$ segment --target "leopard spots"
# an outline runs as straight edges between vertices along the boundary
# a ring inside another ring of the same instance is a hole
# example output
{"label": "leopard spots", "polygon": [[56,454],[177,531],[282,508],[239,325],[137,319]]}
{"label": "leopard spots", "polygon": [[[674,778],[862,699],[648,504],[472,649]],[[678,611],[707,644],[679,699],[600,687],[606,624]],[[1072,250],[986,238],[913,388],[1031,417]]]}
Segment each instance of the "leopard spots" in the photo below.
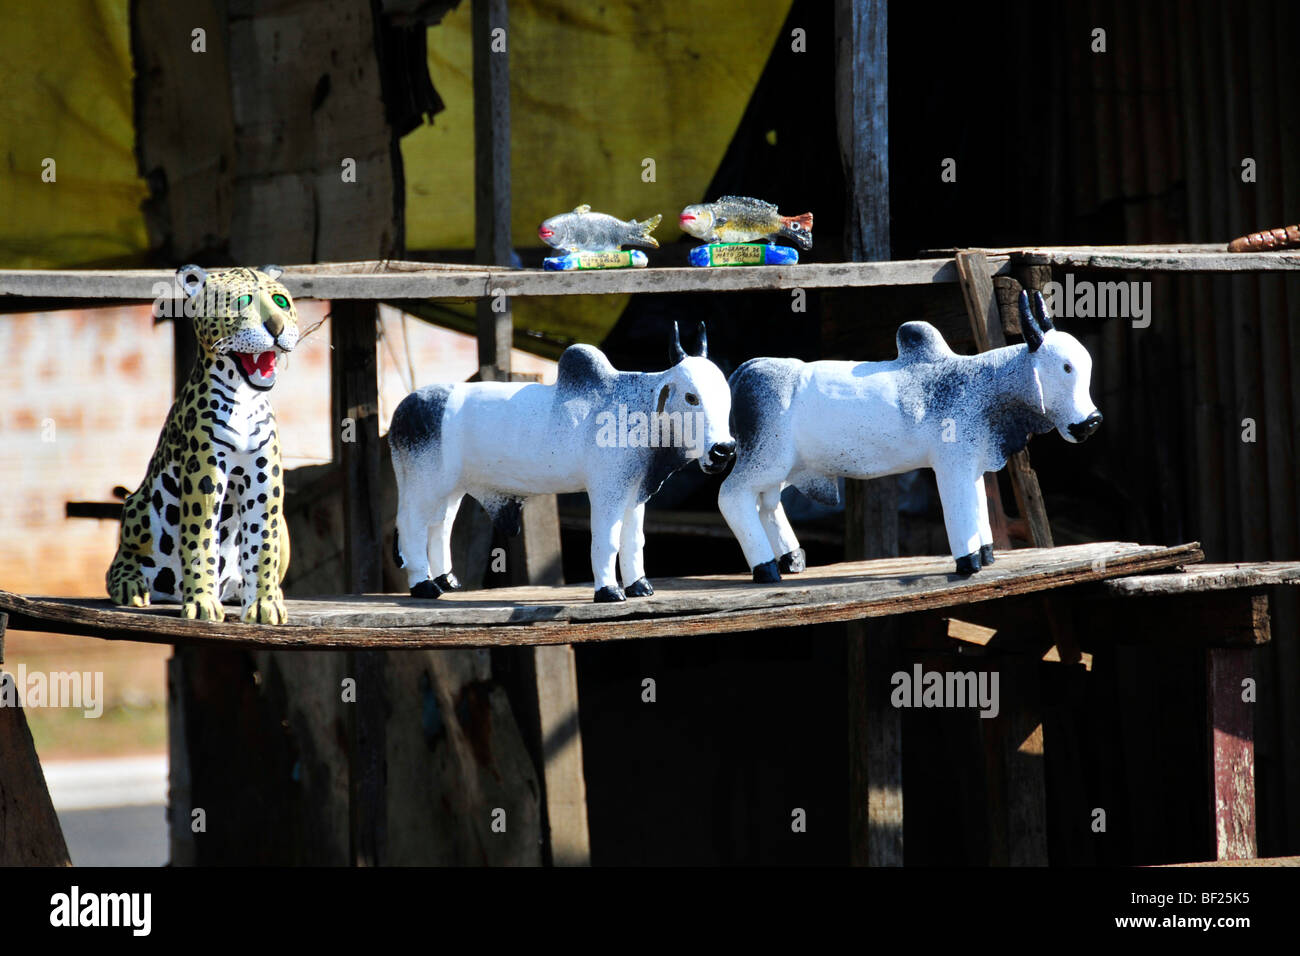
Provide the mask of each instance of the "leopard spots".
{"label": "leopard spots", "polygon": [[[171,410],[143,483],[125,502],[118,550],[105,581],[115,603],[142,606],[155,599],[182,602],[185,617],[221,620],[223,601],[239,601],[244,621],[282,624],[285,614],[280,586],[290,556],[286,531],[279,513],[282,483],[276,422],[266,394],[274,380],[275,355],[292,350],[298,339],[296,311],[273,266],[271,272],[237,268],[203,277],[198,287],[186,286],[198,311],[193,323],[201,346],[198,362]],[[203,271],[185,267],[190,279]]]}

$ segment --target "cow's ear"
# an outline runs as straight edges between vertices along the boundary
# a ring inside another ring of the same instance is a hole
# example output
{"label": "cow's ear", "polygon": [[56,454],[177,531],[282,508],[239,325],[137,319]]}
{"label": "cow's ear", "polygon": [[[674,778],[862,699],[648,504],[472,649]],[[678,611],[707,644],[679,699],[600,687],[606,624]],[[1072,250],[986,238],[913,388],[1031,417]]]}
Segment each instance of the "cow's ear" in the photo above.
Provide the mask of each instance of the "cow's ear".
{"label": "cow's ear", "polygon": [[671,392],[671,384],[665,384],[660,390],[657,401],[656,414],[663,414],[666,404]]}
{"label": "cow's ear", "polygon": [[1038,325],[1044,333],[1055,330],[1043,296],[1040,291],[1035,291],[1033,303],[1035,316]]}
{"label": "cow's ear", "polygon": [[1039,328],[1031,312],[1029,297],[1027,292],[1022,289],[1019,299],[1019,323],[1021,332],[1030,352],[1034,352],[1041,346],[1043,339],[1043,333]]}
{"label": "cow's ear", "polygon": [[177,270],[176,277],[181,288],[187,297],[192,298],[196,296],[203,290],[208,278],[206,271],[197,265],[190,264],[183,266]]}
{"label": "cow's ear", "polygon": [[261,266],[259,271],[263,272],[271,280],[277,280],[284,272],[283,268],[277,265],[270,264]]}

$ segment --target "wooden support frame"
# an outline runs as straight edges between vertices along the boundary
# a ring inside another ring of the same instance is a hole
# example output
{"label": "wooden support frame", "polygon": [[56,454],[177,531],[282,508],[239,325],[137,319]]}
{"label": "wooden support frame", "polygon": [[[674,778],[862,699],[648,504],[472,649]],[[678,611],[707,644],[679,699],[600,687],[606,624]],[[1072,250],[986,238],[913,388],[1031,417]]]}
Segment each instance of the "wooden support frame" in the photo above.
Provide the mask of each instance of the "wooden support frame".
{"label": "wooden support frame", "polygon": [[[571,644],[498,651],[498,664],[539,777],[544,863],[552,865],[589,865],[590,847],[579,720],[576,663]],[[510,106],[508,44],[499,48],[493,34],[499,28],[509,33],[507,0],[472,0],[472,25],[475,143],[475,211],[476,261],[486,265],[509,266],[513,257],[511,234]],[[523,509],[521,535],[508,556],[511,580],[516,584],[563,585],[559,520],[555,495],[530,498]],[[476,305],[480,381],[512,381],[513,316],[506,291],[489,283]]]}
{"label": "wooden support frame", "polygon": [[[334,448],[341,470],[344,511],[344,556],[346,587],[352,594],[372,593],[382,590],[382,536],[378,509],[379,475],[377,305],[363,302],[334,303],[331,310],[331,362]],[[351,863],[360,866],[382,865],[387,851],[386,738],[386,670],[384,653],[375,651],[349,652],[349,674],[356,682],[356,699],[349,711],[349,822]]]}
{"label": "wooden support frame", "polygon": [[[835,0],[836,70],[836,111],[841,160],[848,189],[844,243],[846,258],[854,261],[887,260],[890,255],[889,208],[887,10],[885,0]],[[899,621],[872,623],[856,621],[847,626],[847,663],[850,722],[849,738],[851,862],[858,864],[902,866],[903,860],[902,714],[889,705],[888,675],[898,668],[902,638]],[[898,555],[897,482],[890,477],[868,482],[846,481],[845,554],[850,560]]]}
{"label": "wooden support frame", "polygon": [[[22,707],[16,704],[0,706],[0,866],[71,866],[70,857]],[[4,638],[8,623],[8,615],[0,611],[0,665],[4,664]],[[4,685],[13,680],[0,669],[0,694],[6,692]]]}
{"label": "wooden support frame", "polygon": [[[1004,321],[992,280],[989,275],[987,258],[982,252],[964,251],[956,253],[955,262],[972,329],[979,351],[986,351],[1005,346]],[[1040,485],[1030,462],[1028,449],[1012,454],[1008,461],[1007,468],[1021,514],[1028,522],[1031,538],[1035,547],[1053,547],[1053,540]]]}

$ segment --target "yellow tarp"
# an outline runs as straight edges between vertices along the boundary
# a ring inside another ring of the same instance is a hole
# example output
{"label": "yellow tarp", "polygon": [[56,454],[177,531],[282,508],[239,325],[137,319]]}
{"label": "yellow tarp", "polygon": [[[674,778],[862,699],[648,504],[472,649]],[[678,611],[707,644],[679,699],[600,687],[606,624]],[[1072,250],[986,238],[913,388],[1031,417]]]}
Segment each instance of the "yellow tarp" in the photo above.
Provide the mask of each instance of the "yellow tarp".
{"label": "yellow tarp", "polygon": [[[675,216],[683,205],[706,198],[702,194],[729,144],[790,7],[791,0],[680,3],[644,0],[599,4],[584,0],[512,0],[506,40],[511,67],[514,241],[518,247],[541,246],[535,230],[542,219],[584,203],[624,219],[664,214],[657,235],[663,242],[678,238]],[[126,0],[62,0],[58,5],[26,4],[7,13],[0,35],[0,141],[4,163],[0,185],[0,265],[7,267],[64,267],[139,259],[147,241],[139,205],[148,192],[135,171],[131,98],[131,64]],[[447,110],[403,139],[407,197],[407,244],[410,249],[459,249],[473,246],[473,132],[469,1],[429,31],[429,68]],[[516,326],[598,343],[625,304],[623,297],[565,297],[516,302]],[[56,182],[42,183],[43,161],[54,159]],[[653,160],[653,182],[648,180],[646,160]]]}

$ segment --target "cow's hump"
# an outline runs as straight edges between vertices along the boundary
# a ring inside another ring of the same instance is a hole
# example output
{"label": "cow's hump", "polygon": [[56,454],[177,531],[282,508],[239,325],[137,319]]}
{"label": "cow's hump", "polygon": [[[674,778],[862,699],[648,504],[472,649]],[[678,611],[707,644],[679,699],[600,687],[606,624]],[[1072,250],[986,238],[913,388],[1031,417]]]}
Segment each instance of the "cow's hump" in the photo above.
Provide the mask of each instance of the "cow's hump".
{"label": "cow's hump", "polygon": [[929,362],[948,357],[954,354],[947,345],[940,332],[931,324],[921,321],[911,321],[900,326],[896,334],[896,342],[899,359],[908,362]]}
{"label": "cow's hump", "polygon": [[604,391],[612,386],[618,373],[602,352],[591,345],[579,344],[570,346],[562,353],[557,365],[556,387],[563,393],[587,394],[592,390]]}

